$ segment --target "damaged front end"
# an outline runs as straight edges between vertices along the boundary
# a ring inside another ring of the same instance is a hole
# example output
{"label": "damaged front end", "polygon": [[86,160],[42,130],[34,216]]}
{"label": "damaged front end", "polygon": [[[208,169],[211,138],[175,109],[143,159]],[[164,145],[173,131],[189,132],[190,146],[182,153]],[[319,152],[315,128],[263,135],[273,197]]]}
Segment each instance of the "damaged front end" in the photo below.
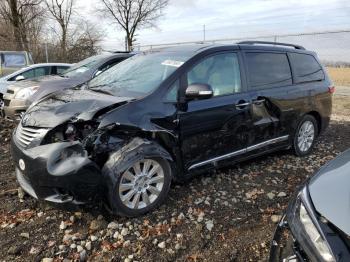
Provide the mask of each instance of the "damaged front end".
{"label": "damaged front end", "polygon": [[13,138],[12,143],[12,154],[16,167],[16,176],[20,185],[27,193],[36,198],[53,202],[60,203],[72,202],[79,203],[88,201],[95,195],[101,183],[100,169],[97,164],[90,160],[86,151],[80,142],[76,141],[72,142],[60,142],[34,147],[27,150],[21,150],[17,141]]}
{"label": "damaged front end", "polygon": [[[17,180],[22,188],[30,195],[38,199],[59,203],[73,202],[77,204],[89,201],[103,191],[101,172],[102,166],[106,161],[110,152],[122,145],[123,140],[109,135],[110,127],[99,128],[100,119],[104,113],[125,103],[105,103],[93,101],[87,101],[83,104],[80,99],[79,106],[83,105],[86,110],[79,114],[70,112],[78,109],[72,107],[72,103],[63,103],[59,107],[54,102],[52,108],[45,104],[36,106],[26,114],[14,132],[11,146],[12,156],[14,161]],[[53,117],[58,125],[53,127]],[[62,99],[57,99],[56,101],[62,101]],[[85,105],[90,102],[90,106]],[[52,117],[47,116],[51,113]]]}

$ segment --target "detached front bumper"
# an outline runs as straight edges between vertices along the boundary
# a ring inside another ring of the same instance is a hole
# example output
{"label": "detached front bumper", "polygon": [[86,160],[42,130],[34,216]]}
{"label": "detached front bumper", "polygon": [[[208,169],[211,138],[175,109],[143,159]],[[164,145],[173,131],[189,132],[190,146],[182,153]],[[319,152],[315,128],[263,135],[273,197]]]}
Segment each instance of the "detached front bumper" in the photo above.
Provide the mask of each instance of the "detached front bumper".
{"label": "detached front bumper", "polygon": [[29,149],[24,149],[16,142],[14,137],[11,143],[11,153],[15,164],[17,180],[22,188],[30,195],[38,199],[59,203],[73,202],[74,203],[80,203],[88,201],[101,191],[101,172],[98,166],[88,158],[87,153],[79,142],[66,142],[56,143],[34,147]]}

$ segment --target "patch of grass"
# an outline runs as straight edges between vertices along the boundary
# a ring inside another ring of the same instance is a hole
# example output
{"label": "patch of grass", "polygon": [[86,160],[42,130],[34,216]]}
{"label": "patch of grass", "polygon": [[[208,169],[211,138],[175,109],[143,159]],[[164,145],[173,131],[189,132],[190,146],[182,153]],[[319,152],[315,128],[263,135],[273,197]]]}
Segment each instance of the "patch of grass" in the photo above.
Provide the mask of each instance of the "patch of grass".
{"label": "patch of grass", "polygon": [[350,119],[350,96],[334,96],[333,101],[333,113],[338,115],[349,116]]}
{"label": "patch of grass", "polygon": [[350,86],[350,68],[344,68],[326,67],[327,71],[331,79],[336,86]]}

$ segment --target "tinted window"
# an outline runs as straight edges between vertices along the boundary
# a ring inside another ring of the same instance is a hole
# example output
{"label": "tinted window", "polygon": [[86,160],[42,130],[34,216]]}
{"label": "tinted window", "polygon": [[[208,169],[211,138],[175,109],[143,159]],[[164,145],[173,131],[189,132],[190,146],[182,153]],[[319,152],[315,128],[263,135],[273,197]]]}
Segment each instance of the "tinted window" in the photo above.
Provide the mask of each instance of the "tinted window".
{"label": "tinted window", "polygon": [[39,67],[41,68],[37,68],[33,71],[35,71],[35,77],[43,76],[45,75],[49,75],[50,73],[50,67]]}
{"label": "tinted window", "polygon": [[286,54],[270,53],[246,53],[246,62],[247,62],[250,87],[254,89],[260,89],[272,87],[283,86],[287,85],[292,84],[292,77],[288,59]]}
{"label": "tinted window", "polygon": [[32,78],[35,77],[35,71],[36,70],[33,69],[29,70],[25,72],[24,71],[21,75],[26,79]]}
{"label": "tinted window", "polygon": [[61,74],[65,72],[64,71],[68,69],[70,67],[58,66],[57,67],[57,74]]}
{"label": "tinted window", "polygon": [[25,56],[24,54],[4,54],[4,66],[7,67],[19,67],[24,66],[26,65],[26,61]]}
{"label": "tinted window", "polygon": [[294,68],[296,81],[300,83],[301,82],[317,81],[322,80],[324,79],[324,75],[323,71],[321,67],[317,61],[312,55],[293,53],[290,54],[290,55],[292,67]]}
{"label": "tinted window", "polygon": [[41,68],[37,68],[29,70],[21,74],[21,75],[25,77],[25,79],[28,79],[45,75],[48,75],[49,73],[49,67],[39,67]]}
{"label": "tinted window", "polygon": [[225,53],[211,56],[205,59],[195,66],[189,71],[187,75],[188,81],[188,85],[196,83],[209,84],[212,88],[214,92],[214,96],[224,95],[236,93],[241,92],[241,83],[239,65],[237,54],[233,53]]}

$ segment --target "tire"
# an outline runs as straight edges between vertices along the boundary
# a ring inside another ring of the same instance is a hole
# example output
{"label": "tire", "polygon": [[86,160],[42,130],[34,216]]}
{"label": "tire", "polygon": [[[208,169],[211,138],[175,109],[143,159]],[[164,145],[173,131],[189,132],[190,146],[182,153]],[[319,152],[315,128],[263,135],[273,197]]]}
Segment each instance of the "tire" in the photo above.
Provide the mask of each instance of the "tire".
{"label": "tire", "polygon": [[317,138],[319,127],[318,129],[318,124],[316,120],[313,116],[309,115],[305,115],[299,123],[295,133],[293,141],[293,145],[294,153],[298,156],[304,156],[308,155],[312,151]]}
{"label": "tire", "polygon": [[4,95],[0,94],[0,117],[5,117],[4,109],[4,105],[3,96]]}
{"label": "tire", "polygon": [[116,152],[112,154],[102,170],[103,175],[107,182],[107,198],[109,206],[113,214],[129,217],[135,217],[140,216],[153,210],[160,206],[167,197],[170,187],[172,179],[172,171],[170,157],[166,150],[156,143],[138,138],[137,138]]}

